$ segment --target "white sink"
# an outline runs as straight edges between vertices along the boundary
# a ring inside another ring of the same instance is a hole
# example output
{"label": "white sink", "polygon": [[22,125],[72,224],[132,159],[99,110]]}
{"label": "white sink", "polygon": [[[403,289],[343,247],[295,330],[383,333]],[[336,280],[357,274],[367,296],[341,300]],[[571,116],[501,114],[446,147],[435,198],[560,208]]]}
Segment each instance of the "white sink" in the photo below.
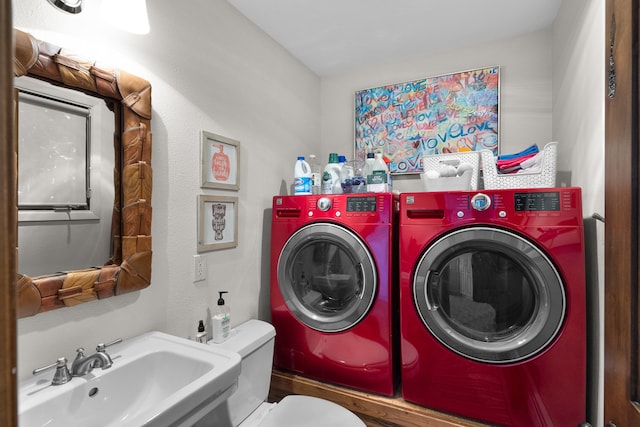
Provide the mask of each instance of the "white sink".
{"label": "white sink", "polygon": [[56,386],[50,385],[55,370],[49,370],[19,384],[19,422],[21,427],[45,426],[50,427],[123,426],[148,426],[189,425],[229,397],[233,390],[240,372],[240,356],[235,353],[159,332],[150,332],[106,348],[113,361],[112,367],[104,370],[97,368],[85,376],[73,378],[65,384]]}

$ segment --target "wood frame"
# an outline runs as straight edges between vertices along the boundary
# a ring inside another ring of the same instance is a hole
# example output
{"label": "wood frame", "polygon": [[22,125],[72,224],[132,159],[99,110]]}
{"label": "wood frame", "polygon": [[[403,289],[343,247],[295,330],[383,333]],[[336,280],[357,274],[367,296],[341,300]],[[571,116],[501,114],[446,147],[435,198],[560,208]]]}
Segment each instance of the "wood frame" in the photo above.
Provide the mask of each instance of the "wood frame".
{"label": "wood frame", "polygon": [[24,275],[18,275],[17,288],[17,317],[31,316],[41,312],[72,306],[85,302],[143,289],[150,285],[152,249],[151,244],[151,204],[152,182],[151,155],[151,87],[148,81],[118,69],[103,66],[79,56],[53,44],[39,40],[27,33],[14,29],[15,53],[13,62],[15,76],[27,75],[57,85],[75,89],[104,99],[114,109],[115,123],[114,142],[115,156],[114,179],[115,193],[112,220],[113,255],[104,265],[76,271],[69,271],[32,278]]}
{"label": "wood frame", "polygon": [[238,197],[200,195],[198,198],[198,253],[236,247],[238,240]]}
{"label": "wood frame", "polygon": [[2,230],[0,234],[0,333],[0,404],[0,426],[17,426],[17,379],[16,306],[17,232],[17,159],[16,155],[17,143],[15,111],[13,84],[13,72],[11,66],[14,55],[13,50],[12,8],[10,0],[0,0],[0,79],[0,145],[0,217],[0,226]]}
{"label": "wood frame", "polygon": [[407,402],[399,397],[387,397],[325,383],[287,372],[274,369],[272,373],[269,397],[269,402],[276,402],[288,395],[297,394],[316,397],[331,401],[340,405],[353,412],[365,422],[368,427],[486,427],[486,424],[443,413],[418,405]]}
{"label": "wood frame", "polygon": [[[638,84],[640,76],[640,58],[637,45],[640,39],[639,0],[606,0],[605,37],[606,79],[603,89],[608,95],[605,99],[605,235],[604,356],[604,426],[640,426],[640,289],[640,263],[640,227],[638,213],[640,205],[640,122],[638,114],[640,110],[640,90]],[[615,93],[609,95],[610,55],[613,61]]]}
{"label": "wood frame", "polygon": [[201,131],[201,187],[206,188],[230,190],[239,190],[240,162],[240,142],[236,140],[205,131]]}

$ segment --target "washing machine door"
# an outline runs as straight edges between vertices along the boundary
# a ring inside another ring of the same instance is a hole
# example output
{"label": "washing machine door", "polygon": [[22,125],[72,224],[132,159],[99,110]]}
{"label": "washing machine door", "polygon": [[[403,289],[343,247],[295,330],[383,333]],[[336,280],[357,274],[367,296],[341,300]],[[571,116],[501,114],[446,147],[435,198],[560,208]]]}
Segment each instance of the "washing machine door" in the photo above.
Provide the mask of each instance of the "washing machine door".
{"label": "washing machine door", "polygon": [[566,307],[566,296],[561,278],[552,262],[538,247],[519,235],[502,229],[487,227],[473,227],[452,232],[440,238],[427,248],[417,264],[413,281],[413,295],[416,308],[424,324],[440,342],[458,354],[477,361],[499,364],[516,362],[531,357],[544,349],[555,338],[563,323]]}
{"label": "washing machine door", "polygon": [[290,237],[284,246],[279,258],[277,270],[279,289],[289,310],[302,322],[313,329],[325,332],[339,332],[350,328],[362,320],[373,303],[377,290],[377,276],[374,261],[367,247],[361,239],[348,229],[332,223],[313,223],[302,228]]}

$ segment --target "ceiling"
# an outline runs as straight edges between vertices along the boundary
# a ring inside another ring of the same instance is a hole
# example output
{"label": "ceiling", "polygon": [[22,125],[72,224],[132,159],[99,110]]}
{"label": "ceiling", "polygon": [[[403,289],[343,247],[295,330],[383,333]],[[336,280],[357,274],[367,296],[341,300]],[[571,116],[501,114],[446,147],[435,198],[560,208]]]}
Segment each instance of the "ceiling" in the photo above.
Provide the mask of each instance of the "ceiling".
{"label": "ceiling", "polygon": [[544,28],[552,24],[562,0],[319,0],[226,0],[320,77],[342,73],[354,68],[435,53],[489,41],[521,35]]}

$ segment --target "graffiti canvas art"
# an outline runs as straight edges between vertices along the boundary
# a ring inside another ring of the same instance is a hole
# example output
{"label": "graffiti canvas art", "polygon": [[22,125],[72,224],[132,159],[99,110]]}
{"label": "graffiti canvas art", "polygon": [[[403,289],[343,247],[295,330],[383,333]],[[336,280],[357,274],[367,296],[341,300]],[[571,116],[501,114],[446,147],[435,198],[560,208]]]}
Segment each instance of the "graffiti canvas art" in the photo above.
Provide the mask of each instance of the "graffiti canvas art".
{"label": "graffiti canvas art", "polygon": [[499,67],[494,66],[357,91],[355,95],[355,159],[364,159],[367,152],[382,152],[390,161],[389,165],[391,173],[422,173],[421,158],[427,155],[473,151],[488,149],[498,154],[499,96]]}

